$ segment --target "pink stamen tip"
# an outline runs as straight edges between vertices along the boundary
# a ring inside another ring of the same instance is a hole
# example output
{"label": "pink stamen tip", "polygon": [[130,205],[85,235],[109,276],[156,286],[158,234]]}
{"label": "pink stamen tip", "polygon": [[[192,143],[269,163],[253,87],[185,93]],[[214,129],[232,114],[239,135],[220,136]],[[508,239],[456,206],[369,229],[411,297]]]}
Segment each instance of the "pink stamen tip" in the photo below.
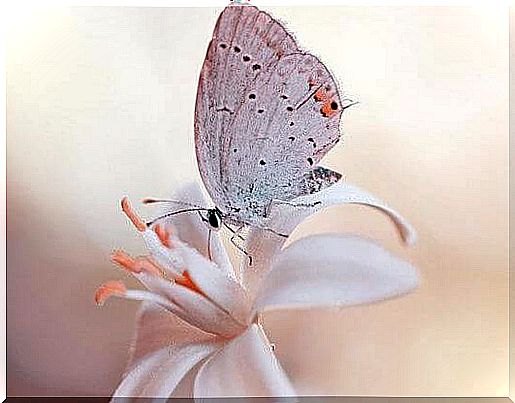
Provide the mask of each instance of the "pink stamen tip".
{"label": "pink stamen tip", "polygon": [[135,262],[136,262],[131,256],[126,253],[122,251],[116,250],[118,251],[114,251],[111,255],[111,260],[125,269],[131,272],[135,273],[139,273],[140,269],[136,266]]}
{"label": "pink stamen tip", "polygon": [[122,198],[121,202],[121,206],[123,211],[131,221],[138,231],[143,232],[147,229],[147,226],[134,211],[131,206],[129,200],[127,196],[126,196]]}
{"label": "pink stamen tip", "polygon": [[120,281],[110,281],[103,284],[96,290],[95,297],[95,303],[98,305],[103,305],[106,300],[111,296],[116,295],[123,296],[127,292],[125,285]]}

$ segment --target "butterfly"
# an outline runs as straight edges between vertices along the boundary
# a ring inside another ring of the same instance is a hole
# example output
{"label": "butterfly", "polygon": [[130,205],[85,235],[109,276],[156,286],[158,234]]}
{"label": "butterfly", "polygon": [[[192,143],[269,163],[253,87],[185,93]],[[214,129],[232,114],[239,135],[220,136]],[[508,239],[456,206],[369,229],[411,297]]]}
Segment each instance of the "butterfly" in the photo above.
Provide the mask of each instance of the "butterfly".
{"label": "butterfly", "polygon": [[[159,218],[185,212],[198,211],[211,230],[218,230],[223,226],[232,232],[231,242],[246,255],[246,250],[235,241],[244,239],[241,234],[246,228],[253,227],[270,231],[278,236],[289,236],[275,231],[266,220],[274,204],[289,203],[297,197],[317,192],[339,181],[342,175],[319,165],[319,161],[339,142],[341,135],[339,129],[342,111],[355,103],[347,98],[341,99],[334,77],[317,57],[299,48],[295,40],[277,20],[253,6],[232,4],[226,7],[218,18],[200,74],[196,99],[194,128],[196,154],[202,180],[216,207],[210,208],[179,202],[187,208],[173,212]],[[146,199],[147,203],[164,200]]]}

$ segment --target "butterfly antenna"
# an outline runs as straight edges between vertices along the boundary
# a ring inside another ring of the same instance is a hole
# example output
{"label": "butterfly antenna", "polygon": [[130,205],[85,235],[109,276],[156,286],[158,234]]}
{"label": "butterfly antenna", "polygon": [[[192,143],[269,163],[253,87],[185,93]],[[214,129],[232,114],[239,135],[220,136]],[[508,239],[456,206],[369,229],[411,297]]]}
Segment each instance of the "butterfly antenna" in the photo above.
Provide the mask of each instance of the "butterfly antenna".
{"label": "butterfly antenna", "polygon": [[172,204],[176,204],[180,205],[199,209],[203,209],[203,207],[199,205],[182,201],[178,200],[168,199],[145,198],[144,198],[141,202],[144,204],[165,203]]}
{"label": "butterfly antenna", "polygon": [[342,101],[349,101],[348,105],[342,106],[342,111],[354,105],[359,104],[359,101],[354,101],[348,98],[347,98]]}
{"label": "butterfly antenna", "polygon": [[205,208],[188,208],[190,209],[185,209],[168,213],[160,216],[146,223],[147,226],[152,226],[156,221],[173,216],[184,213],[196,211],[206,211],[209,209]]}

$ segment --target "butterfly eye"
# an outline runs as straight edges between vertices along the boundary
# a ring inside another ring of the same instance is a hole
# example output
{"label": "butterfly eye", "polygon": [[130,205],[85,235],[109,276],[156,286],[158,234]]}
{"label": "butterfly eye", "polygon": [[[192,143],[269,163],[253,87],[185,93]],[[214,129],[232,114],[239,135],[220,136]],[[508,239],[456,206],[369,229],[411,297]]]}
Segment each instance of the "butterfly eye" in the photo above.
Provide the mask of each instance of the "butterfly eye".
{"label": "butterfly eye", "polygon": [[249,94],[249,99],[256,99],[256,95],[252,93],[253,94]]}
{"label": "butterfly eye", "polygon": [[256,71],[262,68],[261,67],[259,64],[254,64],[252,67],[253,70]]}
{"label": "butterfly eye", "polygon": [[267,163],[263,160],[260,160],[259,164],[260,162],[260,165],[264,165]]}
{"label": "butterfly eye", "polygon": [[241,50],[238,46],[234,46],[234,51],[237,53],[241,52]]}
{"label": "butterfly eye", "polygon": [[246,62],[250,61],[250,57],[248,55],[244,55],[243,58],[242,58],[244,62]]}

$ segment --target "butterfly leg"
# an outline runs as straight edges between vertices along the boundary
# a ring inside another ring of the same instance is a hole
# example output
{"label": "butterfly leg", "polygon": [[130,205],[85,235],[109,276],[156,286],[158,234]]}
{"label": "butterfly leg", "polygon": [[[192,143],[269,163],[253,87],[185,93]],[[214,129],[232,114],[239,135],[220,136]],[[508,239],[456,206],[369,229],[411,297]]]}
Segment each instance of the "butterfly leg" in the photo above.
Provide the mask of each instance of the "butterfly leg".
{"label": "butterfly leg", "polygon": [[209,260],[213,261],[212,257],[211,246],[211,240],[212,230],[210,229],[209,228],[208,232],[207,249]]}
{"label": "butterfly leg", "polygon": [[242,226],[236,230],[224,222],[222,221],[223,226],[227,228],[232,234],[237,234],[237,238],[241,240],[241,241],[245,241],[245,239],[241,234],[242,229],[243,231],[244,226]]}
{"label": "butterfly leg", "polygon": [[246,256],[248,257],[249,261],[249,266],[251,266],[253,260],[251,255],[240,245],[236,242],[236,239],[240,239],[244,241],[245,239],[241,236],[241,232],[244,228],[243,224],[239,228],[235,230],[228,225],[224,223],[223,224],[232,234],[230,240],[233,245]]}
{"label": "butterfly leg", "polygon": [[[208,231],[207,247],[207,251],[209,260],[212,260],[211,243],[211,239],[212,231],[210,228]],[[209,222],[208,218],[203,215],[200,211],[197,211],[202,221],[209,224]]]}
{"label": "butterfly leg", "polygon": [[199,211],[197,211],[197,212],[200,217],[202,221],[208,223],[208,218],[202,215],[203,214]]}
{"label": "butterfly leg", "polygon": [[290,234],[284,234],[277,231],[271,228],[267,227],[256,226],[258,227],[255,227],[265,231],[268,231],[278,236],[286,238],[289,237]]}

